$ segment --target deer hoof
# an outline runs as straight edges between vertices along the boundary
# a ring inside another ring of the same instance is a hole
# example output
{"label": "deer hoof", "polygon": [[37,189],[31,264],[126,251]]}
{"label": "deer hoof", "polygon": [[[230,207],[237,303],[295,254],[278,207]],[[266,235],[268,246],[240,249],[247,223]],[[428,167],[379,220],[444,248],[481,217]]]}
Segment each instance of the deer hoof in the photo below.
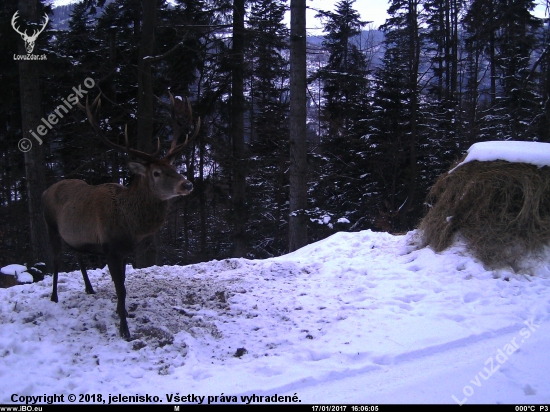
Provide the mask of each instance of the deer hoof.
{"label": "deer hoof", "polygon": [[131,336],[128,329],[127,325],[123,325],[125,326],[121,326],[119,331],[121,338],[126,339],[124,340],[129,341],[131,340]]}

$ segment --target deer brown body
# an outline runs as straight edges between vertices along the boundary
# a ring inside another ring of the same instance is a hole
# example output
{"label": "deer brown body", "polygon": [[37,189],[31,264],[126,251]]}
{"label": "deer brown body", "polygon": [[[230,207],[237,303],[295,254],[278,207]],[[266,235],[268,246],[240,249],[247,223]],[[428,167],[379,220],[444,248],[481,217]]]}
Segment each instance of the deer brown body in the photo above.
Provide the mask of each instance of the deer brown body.
{"label": "deer brown body", "polygon": [[[171,149],[164,158],[156,158],[156,153],[152,155],[116,145],[108,140],[102,133],[88,105],[86,111],[90,122],[102,140],[111,147],[119,151],[131,154],[142,159],[142,163],[128,162],[129,169],[135,174],[133,183],[128,187],[113,183],[91,186],[81,180],[68,179],[60,181],[49,188],[42,195],[44,215],[54,256],[52,301],[58,302],[57,284],[62,246],[63,242],[77,253],[77,259],[83,276],[86,292],[90,294],[95,293],[87,275],[81,253],[99,254],[105,256],[118,298],[117,311],[120,318],[120,334],[123,338],[130,339],[125,306],[125,259],[143,238],[156,232],[164,223],[168,206],[168,200],[174,197],[188,195],[193,189],[192,184],[176,171],[172,163],[176,155],[180,153],[189,141],[177,146],[177,140],[180,130],[174,111],[174,100],[171,95],[174,133]],[[100,104],[97,98],[92,107]],[[197,125],[194,136],[199,131]]]}

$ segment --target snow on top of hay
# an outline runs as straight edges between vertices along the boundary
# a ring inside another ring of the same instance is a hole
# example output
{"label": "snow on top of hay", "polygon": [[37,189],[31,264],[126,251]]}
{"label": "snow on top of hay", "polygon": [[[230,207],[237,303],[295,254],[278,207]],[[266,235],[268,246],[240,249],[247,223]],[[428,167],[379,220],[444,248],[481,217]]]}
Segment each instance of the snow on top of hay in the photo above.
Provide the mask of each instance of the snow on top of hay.
{"label": "snow on top of hay", "polygon": [[550,166],[550,144],[538,142],[510,141],[488,141],[474,144],[468,149],[468,153],[465,159],[454,168],[449,171],[450,174],[459,167],[467,163],[475,160],[480,161],[492,161],[501,160],[516,163],[524,163],[536,165],[537,167]]}

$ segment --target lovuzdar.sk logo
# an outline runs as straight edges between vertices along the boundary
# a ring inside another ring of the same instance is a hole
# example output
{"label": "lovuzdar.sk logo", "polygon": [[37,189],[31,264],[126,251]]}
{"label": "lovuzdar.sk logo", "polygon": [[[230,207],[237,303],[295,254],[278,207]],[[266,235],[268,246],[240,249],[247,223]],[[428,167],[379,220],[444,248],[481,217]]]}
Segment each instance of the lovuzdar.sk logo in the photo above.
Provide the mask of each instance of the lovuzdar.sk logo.
{"label": "lovuzdar.sk logo", "polygon": [[32,35],[28,35],[26,29],[23,33],[17,25],[17,20],[19,16],[19,11],[16,11],[13,16],[11,22],[13,28],[22,38],[25,44],[25,48],[27,53],[26,55],[18,55],[14,54],[14,60],[46,60],[47,58],[45,54],[41,55],[36,55],[32,54],[35,46],[35,43],[38,37],[44,30],[46,26],[49,21],[47,14],[44,14],[44,21],[40,29],[35,29]]}

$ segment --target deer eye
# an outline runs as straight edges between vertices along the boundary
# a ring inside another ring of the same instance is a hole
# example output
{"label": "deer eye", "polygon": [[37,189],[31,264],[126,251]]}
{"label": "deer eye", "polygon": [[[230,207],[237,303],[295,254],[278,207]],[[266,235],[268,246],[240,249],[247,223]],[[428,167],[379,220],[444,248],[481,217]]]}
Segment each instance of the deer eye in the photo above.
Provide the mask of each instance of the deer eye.
{"label": "deer eye", "polygon": [[159,171],[154,171],[153,173],[154,177],[159,177],[161,174],[161,172]]}

